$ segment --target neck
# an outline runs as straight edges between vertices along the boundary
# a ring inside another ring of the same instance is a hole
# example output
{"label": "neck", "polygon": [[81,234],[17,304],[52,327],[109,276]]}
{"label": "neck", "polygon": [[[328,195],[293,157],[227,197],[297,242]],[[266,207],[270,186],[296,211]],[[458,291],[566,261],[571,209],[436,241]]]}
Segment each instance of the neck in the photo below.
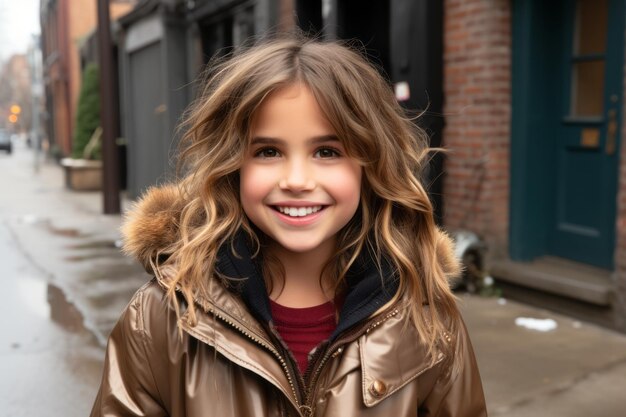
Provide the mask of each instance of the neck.
{"label": "neck", "polygon": [[303,253],[289,251],[276,245],[270,249],[284,267],[285,273],[284,282],[275,282],[269,298],[281,305],[289,307],[302,308],[310,307],[323,304],[333,299],[332,290],[325,284],[328,280],[322,277],[323,267],[329,259],[334,249],[334,242],[330,241],[312,251]]}

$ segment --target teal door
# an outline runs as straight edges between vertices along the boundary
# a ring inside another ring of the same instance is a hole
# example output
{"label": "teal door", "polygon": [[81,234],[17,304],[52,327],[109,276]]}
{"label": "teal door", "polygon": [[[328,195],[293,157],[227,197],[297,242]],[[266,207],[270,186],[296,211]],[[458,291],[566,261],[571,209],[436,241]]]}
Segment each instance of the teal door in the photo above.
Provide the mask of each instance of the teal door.
{"label": "teal door", "polygon": [[550,204],[552,216],[547,233],[546,253],[606,268],[613,268],[616,220],[618,165],[618,151],[623,81],[624,17],[623,0],[565,0],[562,9],[562,54],[560,61],[561,84],[556,90],[561,94],[560,107],[554,127],[555,145],[552,172],[554,182]]}

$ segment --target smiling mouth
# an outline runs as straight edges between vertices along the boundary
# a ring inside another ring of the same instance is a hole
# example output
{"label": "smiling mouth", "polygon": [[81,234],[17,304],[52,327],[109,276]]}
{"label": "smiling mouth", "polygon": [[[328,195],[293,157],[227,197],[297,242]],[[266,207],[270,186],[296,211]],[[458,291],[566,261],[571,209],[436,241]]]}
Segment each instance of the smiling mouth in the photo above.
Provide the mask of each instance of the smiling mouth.
{"label": "smiling mouth", "polygon": [[279,206],[272,206],[273,209],[287,216],[292,217],[304,217],[309,215],[314,214],[324,209],[327,206],[318,205],[313,206],[303,207]]}

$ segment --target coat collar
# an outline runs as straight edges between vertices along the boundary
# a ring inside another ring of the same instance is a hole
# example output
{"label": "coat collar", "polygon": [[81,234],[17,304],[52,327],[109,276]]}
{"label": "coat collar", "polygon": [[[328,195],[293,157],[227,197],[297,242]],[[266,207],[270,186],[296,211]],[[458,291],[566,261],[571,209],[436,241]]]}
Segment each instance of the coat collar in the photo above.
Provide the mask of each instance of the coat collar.
{"label": "coat collar", "polygon": [[[373,314],[393,298],[398,289],[398,280],[391,267],[390,263],[384,259],[379,268],[368,252],[364,251],[358,257],[347,273],[346,279],[348,289],[339,316],[338,325],[330,338],[331,342],[344,332]],[[220,274],[230,278],[230,289],[238,293],[251,312],[257,319],[270,324],[272,320],[268,294],[258,263],[252,256],[249,241],[244,233],[240,231],[231,243],[223,245],[219,250],[217,269]]]}

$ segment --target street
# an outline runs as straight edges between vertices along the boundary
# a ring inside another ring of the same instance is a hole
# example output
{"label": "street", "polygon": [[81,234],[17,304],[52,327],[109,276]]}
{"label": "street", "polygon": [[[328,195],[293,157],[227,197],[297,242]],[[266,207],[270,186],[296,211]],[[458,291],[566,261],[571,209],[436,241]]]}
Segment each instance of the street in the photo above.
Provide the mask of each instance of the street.
{"label": "street", "polygon": [[[0,274],[5,294],[0,306],[2,343],[0,347],[0,416],[15,417],[37,416],[68,417],[88,415],[98,387],[107,335],[133,292],[150,277],[139,266],[119,253],[119,227],[121,216],[102,216],[101,197],[98,192],[76,193],[65,190],[61,168],[51,162],[43,162],[36,173],[33,152],[22,143],[15,143],[14,155],[0,154]],[[491,416],[532,417],[579,416],[621,417],[626,409],[626,336],[609,330],[509,300],[459,294],[461,307],[476,351]],[[525,328],[515,324],[516,317],[554,320],[555,329],[547,331]]]}

